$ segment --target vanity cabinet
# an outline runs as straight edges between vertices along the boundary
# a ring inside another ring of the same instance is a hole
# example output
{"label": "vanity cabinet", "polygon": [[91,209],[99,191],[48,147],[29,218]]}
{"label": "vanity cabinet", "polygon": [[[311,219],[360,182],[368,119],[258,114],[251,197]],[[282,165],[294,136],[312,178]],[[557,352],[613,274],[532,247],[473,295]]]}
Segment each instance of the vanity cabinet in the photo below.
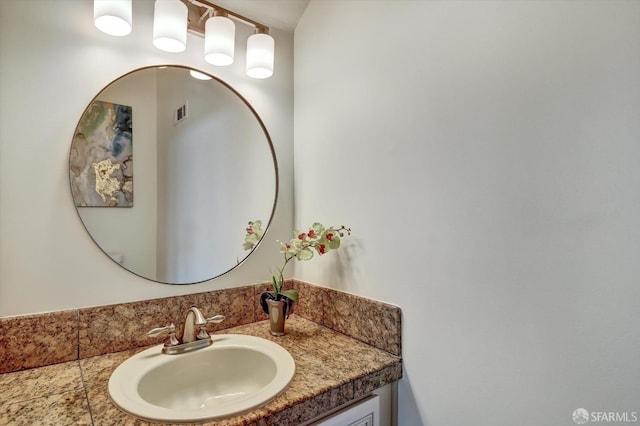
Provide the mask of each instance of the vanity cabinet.
{"label": "vanity cabinet", "polygon": [[331,415],[312,424],[312,426],[380,426],[380,397],[377,395],[372,395]]}
{"label": "vanity cabinet", "polygon": [[395,411],[396,392],[395,391],[396,383],[392,383],[378,389],[371,394],[365,397],[330,412],[330,413],[306,423],[302,426],[395,426],[397,417]]}

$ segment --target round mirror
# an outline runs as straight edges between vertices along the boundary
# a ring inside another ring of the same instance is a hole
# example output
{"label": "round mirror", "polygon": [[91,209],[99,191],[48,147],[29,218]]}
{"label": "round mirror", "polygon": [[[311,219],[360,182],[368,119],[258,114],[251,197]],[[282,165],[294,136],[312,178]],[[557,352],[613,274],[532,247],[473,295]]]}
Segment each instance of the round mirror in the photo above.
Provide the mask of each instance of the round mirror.
{"label": "round mirror", "polygon": [[224,82],[185,67],[165,66],[138,69],[119,78],[98,93],[80,118],[71,146],[69,165],[71,191],[80,219],[96,244],[111,258],[128,270],[147,279],[170,284],[190,284],[212,279],[233,269],[249,255],[242,248],[247,223],[253,219],[272,219],[278,192],[277,163],[272,143],[265,126],[249,103]]}

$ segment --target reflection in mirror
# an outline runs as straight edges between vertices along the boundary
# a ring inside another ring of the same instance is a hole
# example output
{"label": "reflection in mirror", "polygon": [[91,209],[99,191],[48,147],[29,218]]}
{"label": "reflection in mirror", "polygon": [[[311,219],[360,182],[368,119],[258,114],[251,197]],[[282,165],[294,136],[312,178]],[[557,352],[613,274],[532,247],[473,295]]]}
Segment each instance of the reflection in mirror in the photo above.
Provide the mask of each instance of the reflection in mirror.
{"label": "reflection in mirror", "polygon": [[154,281],[175,284],[190,284],[212,279],[232,269],[246,258],[242,245],[246,225],[254,217],[272,218],[278,193],[277,163],[272,143],[264,125],[251,106],[235,91],[217,79],[205,81],[193,78],[186,67],[169,66],[138,69],[116,80],[98,94],[84,112],[76,129],[70,152],[70,181],[73,198],[82,222],[96,244],[115,261],[133,273]]}

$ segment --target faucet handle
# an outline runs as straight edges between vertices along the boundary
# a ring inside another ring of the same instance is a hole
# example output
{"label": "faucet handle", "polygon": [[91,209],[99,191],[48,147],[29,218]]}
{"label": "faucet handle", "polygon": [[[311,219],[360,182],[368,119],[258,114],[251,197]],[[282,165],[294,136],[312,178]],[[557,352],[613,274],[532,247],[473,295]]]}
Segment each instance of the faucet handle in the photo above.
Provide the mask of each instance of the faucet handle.
{"label": "faucet handle", "polygon": [[225,316],[221,315],[216,315],[216,316],[209,318],[205,319],[206,323],[220,323],[225,320]]}
{"label": "faucet handle", "polygon": [[201,340],[202,339],[206,339],[210,338],[210,337],[206,329],[206,325],[210,323],[219,323],[221,322],[226,318],[222,315],[216,315],[216,316],[209,318],[205,319],[203,324],[200,325],[200,329],[197,336],[197,339]]}
{"label": "faucet handle", "polygon": [[166,332],[170,333],[175,331],[175,326],[173,323],[170,325],[165,327],[155,328],[147,332],[147,336],[151,337],[155,337],[165,332]]}
{"label": "faucet handle", "polygon": [[155,337],[160,335],[166,332],[169,334],[169,341],[164,345],[169,345],[171,346],[180,344],[175,335],[175,326],[172,322],[170,325],[165,327],[155,328],[147,332],[147,336],[151,337]]}

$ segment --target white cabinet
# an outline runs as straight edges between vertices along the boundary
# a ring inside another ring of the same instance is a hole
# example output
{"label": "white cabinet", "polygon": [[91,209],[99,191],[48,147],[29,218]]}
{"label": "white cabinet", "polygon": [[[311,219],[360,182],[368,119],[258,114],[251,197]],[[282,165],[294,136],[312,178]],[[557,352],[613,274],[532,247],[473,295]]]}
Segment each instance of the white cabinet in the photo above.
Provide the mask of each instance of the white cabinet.
{"label": "white cabinet", "polygon": [[397,382],[393,382],[375,390],[370,394],[362,398],[344,405],[298,426],[397,426]]}
{"label": "white cabinet", "polygon": [[380,397],[377,395],[371,395],[364,399],[312,424],[312,426],[380,426]]}

